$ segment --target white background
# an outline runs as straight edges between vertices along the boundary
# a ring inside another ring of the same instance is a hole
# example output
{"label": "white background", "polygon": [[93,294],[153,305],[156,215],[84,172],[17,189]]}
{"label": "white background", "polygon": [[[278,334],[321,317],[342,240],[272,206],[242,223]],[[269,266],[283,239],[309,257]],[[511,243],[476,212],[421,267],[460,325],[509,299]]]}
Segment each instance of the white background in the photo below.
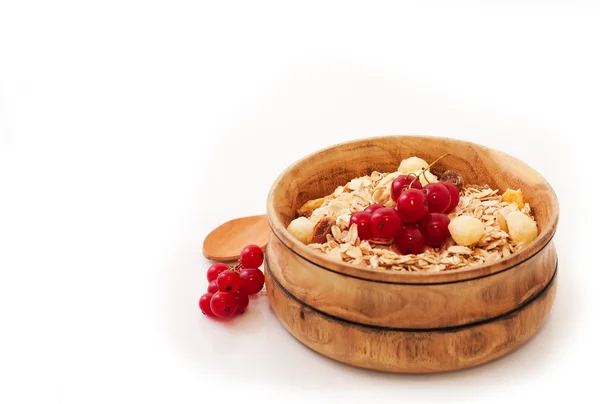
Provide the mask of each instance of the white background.
{"label": "white background", "polygon": [[[0,1],[0,402],[7,403],[171,403],[240,402],[254,397],[266,402],[363,402],[465,401],[513,402],[557,398],[571,401],[584,392],[595,392],[599,354],[598,332],[598,150],[593,144],[600,130],[600,64],[598,48],[600,9],[590,1],[424,2],[234,2],[105,0],[101,1]],[[279,172],[300,157],[336,142],[371,136],[408,133],[455,137],[498,148],[531,164],[553,184],[561,202],[561,219],[556,239],[561,265],[558,295],[550,318],[534,339],[508,357],[475,369],[434,376],[387,375],[351,368],[321,357],[296,342],[274,318],[263,295],[253,300],[247,314],[226,325],[201,317],[196,301],[206,288],[204,274],[209,264],[201,255],[202,239],[213,227],[234,217],[264,213],[267,191]]]}

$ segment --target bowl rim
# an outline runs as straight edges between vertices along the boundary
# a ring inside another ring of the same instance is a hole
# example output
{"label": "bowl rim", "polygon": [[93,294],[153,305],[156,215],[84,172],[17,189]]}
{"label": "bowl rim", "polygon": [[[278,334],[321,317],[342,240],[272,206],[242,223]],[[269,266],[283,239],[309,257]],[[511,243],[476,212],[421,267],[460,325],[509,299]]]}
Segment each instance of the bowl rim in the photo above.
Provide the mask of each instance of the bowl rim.
{"label": "bowl rim", "polygon": [[[374,282],[401,284],[441,284],[467,281],[500,273],[511,269],[532,258],[542,251],[552,241],[558,224],[559,212],[559,206],[556,194],[549,182],[537,171],[522,160],[501,151],[474,142],[448,137],[405,134],[407,135],[395,135],[364,137],[334,144],[317,150],[295,161],[280,173],[270,188],[267,199],[267,216],[272,233],[284,247],[301,258],[323,269],[343,275]],[[407,139],[450,141],[494,152],[519,162],[527,167],[537,176],[546,188],[550,205],[549,218],[548,222],[540,232],[535,240],[516,253],[489,264],[481,264],[453,270],[437,272],[402,272],[369,268],[338,261],[324,254],[316,252],[292,236],[279,218],[275,206],[274,195],[283,178],[292,170],[313,157],[339,147],[349,146],[358,142],[371,141],[376,141],[390,138]]]}

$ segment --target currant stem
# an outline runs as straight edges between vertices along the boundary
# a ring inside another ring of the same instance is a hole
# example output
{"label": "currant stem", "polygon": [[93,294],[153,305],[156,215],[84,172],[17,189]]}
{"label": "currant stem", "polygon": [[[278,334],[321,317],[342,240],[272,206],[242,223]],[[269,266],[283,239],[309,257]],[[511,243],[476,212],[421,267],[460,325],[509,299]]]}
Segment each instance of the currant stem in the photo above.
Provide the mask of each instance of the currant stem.
{"label": "currant stem", "polygon": [[234,272],[238,274],[240,274],[239,268],[242,266],[241,261],[239,261],[235,264],[233,264],[229,266],[229,269]]}
{"label": "currant stem", "polygon": [[[445,154],[441,156],[431,163],[426,167],[422,168],[420,172],[417,174],[415,179],[409,184],[409,189],[415,181],[423,174],[428,170],[436,163],[445,157],[451,154],[449,153],[445,153]],[[430,182],[425,175],[424,177],[428,184],[430,183]]]}

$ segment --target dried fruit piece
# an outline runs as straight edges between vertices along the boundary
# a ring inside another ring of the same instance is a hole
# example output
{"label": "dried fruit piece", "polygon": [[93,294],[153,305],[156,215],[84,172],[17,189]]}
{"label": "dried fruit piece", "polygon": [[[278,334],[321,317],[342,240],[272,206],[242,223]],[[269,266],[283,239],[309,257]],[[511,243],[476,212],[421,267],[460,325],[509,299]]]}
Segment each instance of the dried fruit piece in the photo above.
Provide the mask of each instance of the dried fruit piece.
{"label": "dried fruit piece", "polygon": [[310,220],[303,216],[301,216],[290,222],[287,229],[293,236],[304,244],[308,244],[308,239],[312,235],[315,224]]}
{"label": "dried fruit piece", "polygon": [[459,191],[463,189],[464,183],[463,177],[457,172],[455,171],[450,170],[446,171],[440,176],[439,181],[442,182],[447,182],[451,183],[455,185]]}
{"label": "dried fruit piece", "polygon": [[440,166],[436,164],[435,164],[429,169],[433,175],[434,175],[439,178],[444,174],[447,170]]}
{"label": "dried fruit piece", "polygon": [[330,234],[332,226],[334,226],[336,222],[332,217],[325,216],[315,225],[311,234],[307,239],[308,244],[316,243],[320,244],[327,241],[326,236],[328,234]]}
{"label": "dried fruit piece", "polygon": [[509,205],[499,210],[497,214],[497,221],[499,225],[504,232],[508,232],[508,228],[506,222],[506,217],[511,213],[514,211],[518,210],[518,205],[514,202]]}
{"label": "dried fruit piece", "polygon": [[520,211],[513,211],[507,216],[506,221],[510,237],[517,243],[528,243],[534,240],[538,234],[536,222]]}
{"label": "dried fruit piece", "polygon": [[502,196],[502,201],[505,202],[511,203],[513,202],[517,203],[518,208],[519,210],[523,208],[524,206],[523,197],[521,189],[514,190],[510,188],[506,190]]}
{"label": "dried fruit piece", "polygon": [[447,226],[454,241],[458,244],[464,246],[470,246],[476,244],[485,233],[483,222],[472,216],[464,215],[463,216],[459,216],[451,220],[450,224]]}
{"label": "dried fruit piece", "polygon": [[331,197],[324,197],[322,198],[314,199],[308,201],[300,207],[297,211],[298,215],[300,216],[304,216],[309,217],[312,213],[316,209],[321,207],[326,200],[330,198]]}
{"label": "dried fruit piece", "polygon": [[424,172],[419,177],[420,183],[424,186],[430,183],[436,183],[438,182],[438,178],[428,170]]}

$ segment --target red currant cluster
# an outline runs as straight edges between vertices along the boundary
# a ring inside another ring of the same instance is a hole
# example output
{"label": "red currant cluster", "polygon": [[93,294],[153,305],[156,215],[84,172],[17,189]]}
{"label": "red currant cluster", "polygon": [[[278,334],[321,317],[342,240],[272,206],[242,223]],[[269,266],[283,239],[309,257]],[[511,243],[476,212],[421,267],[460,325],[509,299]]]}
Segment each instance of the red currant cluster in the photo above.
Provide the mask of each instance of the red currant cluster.
{"label": "red currant cluster", "polygon": [[429,183],[423,187],[417,176],[412,174],[398,176],[391,185],[391,196],[395,204],[393,208],[387,208],[377,203],[368,207],[363,211],[355,212],[350,219],[350,224],[357,223],[359,239],[386,242],[393,241],[397,250],[401,254],[418,254],[424,251],[426,245],[430,247],[440,247],[450,235],[448,228],[450,221],[447,215],[454,210],[458,204],[460,197],[458,189],[454,184],[447,182]]}
{"label": "red currant cluster", "polygon": [[239,262],[235,265],[229,266],[223,263],[216,263],[210,266],[207,271],[207,279],[209,283],[207,291],[199,300],[199,305],[202,313],[210,317],[215,317],[227,319],[244,312],[249,305],[249,296],[258,294],[264,286],[264,273],[258,268],[263,264],[264,256],[262,249],[255,245],[248,245],[241,250]]}

